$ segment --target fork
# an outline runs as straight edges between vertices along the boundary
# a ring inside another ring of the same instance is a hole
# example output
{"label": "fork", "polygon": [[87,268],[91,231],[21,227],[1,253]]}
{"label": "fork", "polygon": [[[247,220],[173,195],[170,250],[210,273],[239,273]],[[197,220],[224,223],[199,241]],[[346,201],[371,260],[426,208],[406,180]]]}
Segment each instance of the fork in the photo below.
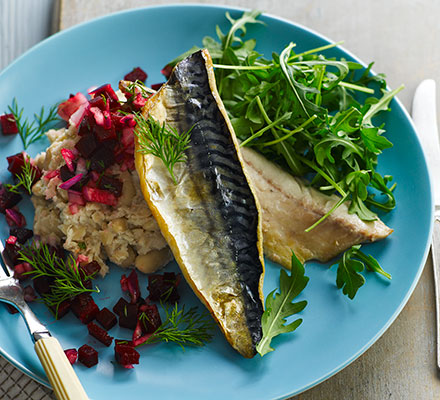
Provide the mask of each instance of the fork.
{"label": "fork", "polygon": [[35,350],[46,373],[56,396],[60,400],[87,400],[88,397],[65,354],[58,340],[52,336],[48,330],[38,319],[27,304],[24,299],[22,287],[14,277],[13,271],[7,258],[4,254],[4,245],[0,239],[0,251],[3,261],[3,265],[0,269],[0,300],[15,306],[23,317],[33,341]]}

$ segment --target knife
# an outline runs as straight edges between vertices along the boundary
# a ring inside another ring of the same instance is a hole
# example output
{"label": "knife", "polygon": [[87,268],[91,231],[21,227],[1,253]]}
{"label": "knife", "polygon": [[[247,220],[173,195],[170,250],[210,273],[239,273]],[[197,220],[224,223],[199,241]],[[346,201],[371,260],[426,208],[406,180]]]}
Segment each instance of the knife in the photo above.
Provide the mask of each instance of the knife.
{"label": "knife", "polygon": [[434,80],[429,79],[421,82],[417,88],[414,96],[412,108],[412,117],[416,127],[417,133],[426,157],[431,177],[431,182],[435,207],[433,235],[431,246],[431,252],[433,261],[435,294],[436,312],[436,325],[437,367],[440,372],[440,149],[438,132],[436,114],[436,85]]}

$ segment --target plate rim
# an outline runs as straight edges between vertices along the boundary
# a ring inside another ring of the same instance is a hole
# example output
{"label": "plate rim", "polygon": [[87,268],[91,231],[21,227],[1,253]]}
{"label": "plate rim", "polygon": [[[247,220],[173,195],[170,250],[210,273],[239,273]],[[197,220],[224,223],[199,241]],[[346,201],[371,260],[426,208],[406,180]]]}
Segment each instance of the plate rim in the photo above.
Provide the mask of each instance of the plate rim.
{"label": "plate rim", "polygon": [[[311,382],[298,391],[292,391],[272,399],[280,400],[303,393],[332,377],[355,361],[363,354],[386,332],[403,310],[416,287],[424,270],[431,246],[431,240],[434,221],[434,197],[432,187],[433,177],[428,165],[424,151],[417,133],[417,129],[408,111],[396,95],[392,101],[396,103],[414,132],[415,139],[422,151],[423,159],[427,172],[429,184],[431,204],[430,215],[430,222],[428,230],[428,240],[425,244],[423,254],[414,279],[405,294],[399,305],[381,328],[366,344],[350,357],[327,373]],[[77,24],[57,32],[37,43],[14,60],[0,72],[0,78],[24,58],[36,51],[41,47],[63,35],[67,34],[88,25],[92,25],[102,20],[110,19],[122,15],[127,15],[146,10],[177,8],[208,8],[226,11],[235,11],[242,12],[254,9],[221,4],[192,3],[174,3],[143,6],[112,12]],[[0,355],[21,372],[47,388],[52,389],[48,381],[43,379],[4,350],[0,344]],[[270,13],[262,12],[261,16],[280,21],[286,24],[291,25],[328,43],[336,43],[335,41],[315,30],[297,22]],[[366,69],[367,65],[365,62],[342,45],[335,46],[357,61]],[[372,69],[371,74],[377,75]],[[391,89],[387,85],[387,90]]]}

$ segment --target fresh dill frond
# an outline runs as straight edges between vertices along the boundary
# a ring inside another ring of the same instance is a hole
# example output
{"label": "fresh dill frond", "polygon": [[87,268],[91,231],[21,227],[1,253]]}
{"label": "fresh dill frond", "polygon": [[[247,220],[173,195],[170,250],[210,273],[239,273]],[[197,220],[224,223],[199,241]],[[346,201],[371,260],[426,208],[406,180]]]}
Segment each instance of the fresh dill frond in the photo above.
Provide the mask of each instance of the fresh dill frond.
{"label": "fresh dill frond", "polygon": [[16,175],[18,182],[16,185],[7,184],[6,187],[10,192],[19,193],[18,188],[23,187],[30,196],[32,193],[32,186],[35,180],[36,174],[36,170],[32,166],[30,156],[25,155],[22,171],[20,174]]}
{"label": "fresh dill frond", "polygon": [[19,107],[15,98],[14,98],[11,105],[8,106],[9,112],[13,114],[16,122],[20,137],[22,141],[25,150],[33,143],[43,137],[46,131],[50,128],[54,126],[55,122],[61,121],[57,114],[58,103],[51,107],[50,107],[47,113],[43,105],[39,114],[34,114],[34,120],[31,121],[23,116],[24,109]]}
{"label": "fresh dill frond", "polygon": [[[176,304],[170,309],[164,308],[166,319],[157,329],[143,344],[149,344],[161,342],[172,342],[177,344],[184,350],[185,345],[196,346],[202,346],[213,338],[214,323],[208,314],[198,314],[197,307],[193,307],[186,311],[184,305],[180,310]],[[139,317],[148,319],[147,315],[142,315]]]}
{"label": "fresh dill frond", "polygon": [[135,119],[137,124],[135,129],[135,133],[138,139],[140,148],[138,151],[144,154],[151,154],[161,159],[169,172],[174,183],[177,184],[177,181],[173,171],[175,165],[186,161],[186,157],[185,150],[189,148],[190,136],[193,126],[186,132],[180,133],[173,127],[164,122],[161,124],[151,117],[145,119],[141,114],[135,114]]}
{"label": "fresh dill frond", "polygon": [[128,84],[127,88],[134,97],[136,94],[136,90],[137,88],[142,95],[142,97],[147,98],[156,93],[156,91],[146,86],[142,81],[138,80],[135,81]]}
{"label": "fresh dill frond", "polygon": [[79,267],[74,258],[70,253],[65,260],[50,250],[46,244],[38,244],[33,243],[19,252],[21,261],[29,263],[32,266],[33,270],[23,273],[29,275],[33,279],[44,276],[54,279],[50,293],[41,295],[43,302],[54,310],[56,319],[58,312],[58,308],[63,301],[68,300],[82,293],[100,292],[98,288],[94,289],[89,289],[84,286],[84,282],[92,278],[92,275],[87,275],[85,271],[79,269]]}

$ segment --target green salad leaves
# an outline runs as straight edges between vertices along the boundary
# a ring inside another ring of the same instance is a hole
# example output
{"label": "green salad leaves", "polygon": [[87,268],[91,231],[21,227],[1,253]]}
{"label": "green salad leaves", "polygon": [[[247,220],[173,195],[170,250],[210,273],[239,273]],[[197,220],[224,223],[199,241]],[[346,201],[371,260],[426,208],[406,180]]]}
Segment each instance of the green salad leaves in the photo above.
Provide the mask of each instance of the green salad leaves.
{"label": "green salad leaves", "polygon": [[[388,212],[396,206],[394,194],[395,185],[392,176],[377,172],[378,156],[393,145],[384,135],[385,131],[379,113],[388,109],[391,100],[404,86],[388,92],[384,75],[371,75],[372,62],[367,68],[356,62],[323,54],[341,43],[329,44],[313,49],[295,52],[297,45],[289,42],[279,54],[274,52],[269,60],[256,51],[256,40],[244,38],[249,28],[259,31],[259,11],[248,11],[236,19],[226,14],[231,26],[226,34],[217,26],[217,38],[205,37],[201,43],[208,49],[213,59],[218,90],[242,146],[251,146],[295,176],[303,177],[310,185],[326,194],[337,194],[341,199],[329,212],[309,227],[306,231],[311,231],[322,222],[338,207],[345,202],[349,202],[349,212],[358,215],[363,221],[372,221],[378,218],[377,212]],[[351,249],[341,258],[340,265],[352,266],[344,269],[353,273],[339,273],[337,284],[351,299],[366,280],[358,276],[359,266],[353,257],[360,255],[360,250]],[[169,64],[173,65],[199,48],[194,47]],[[355,275],[355,283],[350,280]]]}
{"label": "green salad leaves", "polygon": [[307,304],[305,300],[294,303],[292,302],[301,292],[306,286],[309,280],[305,273],[305,268],[292,251],[291,272],[289,276],[285,269],[280,269],[280,288],[278,293],[276,289],[267,295],[265,305],[265,310],[262,317],[262,324],[263,336],[256,348],[261,357],[274,350],[271,346],[271,340],[279,334],[293,332],[302,323],[302,319],[297,319],[287,324],[287,318],[303,310]]}

